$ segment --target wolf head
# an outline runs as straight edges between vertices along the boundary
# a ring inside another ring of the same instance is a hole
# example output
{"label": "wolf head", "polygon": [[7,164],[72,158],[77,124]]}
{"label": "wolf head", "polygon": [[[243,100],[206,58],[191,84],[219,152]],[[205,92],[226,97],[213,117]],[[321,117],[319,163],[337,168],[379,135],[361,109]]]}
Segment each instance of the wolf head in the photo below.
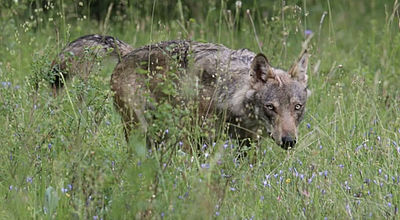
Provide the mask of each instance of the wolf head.
{"label": "wolf head", "polygon": [[309,92],[307,88],[307,72],[308,56],[307,51],[304,51],[298,60],[288,72],[271,67],[267,59],[262,53],[255,56],[252,62],[250,72],[252,79],[251,85],[254,92],[252,97],[254,116],[262,123],[266,130],[276,143],[285,149],[293,148],[297,140],[297,128],[304,115],[306,103]]}

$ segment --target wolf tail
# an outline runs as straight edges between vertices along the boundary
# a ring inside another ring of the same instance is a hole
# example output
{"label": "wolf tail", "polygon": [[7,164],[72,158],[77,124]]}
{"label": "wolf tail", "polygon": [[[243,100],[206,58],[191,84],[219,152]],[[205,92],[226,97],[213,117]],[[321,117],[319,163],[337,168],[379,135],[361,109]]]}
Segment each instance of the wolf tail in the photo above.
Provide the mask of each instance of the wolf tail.
{"label": "wolf tail", "polygon": [[77,75],[84,77],[87,77],[90,73],[96,61],[102,58],[110,57],[115,59],[118,61],[125,55],[134,49],[128,44],[112,36],[104,36],[95,34],[83,36],[71,42],[59,53],[57,58],[52,62],[51,66],[50,83],[55,96],[58,90],[63,87],[65,81]]}

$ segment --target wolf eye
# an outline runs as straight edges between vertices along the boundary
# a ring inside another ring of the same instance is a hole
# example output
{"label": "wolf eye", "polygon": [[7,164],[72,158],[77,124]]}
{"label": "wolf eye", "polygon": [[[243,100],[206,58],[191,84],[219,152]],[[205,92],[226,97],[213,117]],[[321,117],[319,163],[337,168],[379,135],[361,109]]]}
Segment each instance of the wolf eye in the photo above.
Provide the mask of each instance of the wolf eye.
{"label": "wolf eye", "polygon": [[269,104],[265,105],[265,108],[271,111],[275,110],[274,109],[274,106],[272,104]]}
{"label": "wolf eye", "polygon": [[295,110],[300,110],[302,106],[301,104],[296,104],[295,106]]}

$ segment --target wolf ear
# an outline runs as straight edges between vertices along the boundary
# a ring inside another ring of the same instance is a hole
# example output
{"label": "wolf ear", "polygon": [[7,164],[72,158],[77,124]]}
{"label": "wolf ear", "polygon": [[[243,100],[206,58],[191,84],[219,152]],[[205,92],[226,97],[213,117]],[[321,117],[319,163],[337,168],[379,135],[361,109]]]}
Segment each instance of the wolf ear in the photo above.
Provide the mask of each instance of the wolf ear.
{"label": "wolf ear", "polygon": [[291,77],[299,82],[306,84],[307,84],[308,75],[307,77],[308,58],[309,54],[308,56],[307,50],[304,50],[297,62],[297,63],[294,64],[290,70],[289,73]]}
{"label": "wolf ear", "polygon": [[269,79],[267,78],[275,78],[275,74],[274,74],[268,61],[265,55],[258,53],[254,58],[251,65],[251,73],[256,82],[258,81],[265,82]]}

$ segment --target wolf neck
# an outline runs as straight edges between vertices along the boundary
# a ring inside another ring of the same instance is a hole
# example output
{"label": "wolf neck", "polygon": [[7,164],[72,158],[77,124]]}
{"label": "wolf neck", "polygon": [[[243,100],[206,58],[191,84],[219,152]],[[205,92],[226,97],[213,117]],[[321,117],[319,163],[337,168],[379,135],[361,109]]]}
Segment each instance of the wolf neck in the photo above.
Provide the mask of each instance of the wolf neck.
{"label": "wolf neck", "polygon": [[193,42],[191,48],[195,66],[200,73],[201,80],[203,85],[209,86],[213,87],[215,106],[218,111],[223,111],[233,116],[242,116],[246,114],[246,112],[243,107],[246,96],[251,96],[253,92],[251,88],[249,70],[252,61],[256,54],[246,49],[234,50],[228,48],[222,45],[209,43],[203,43]]}

